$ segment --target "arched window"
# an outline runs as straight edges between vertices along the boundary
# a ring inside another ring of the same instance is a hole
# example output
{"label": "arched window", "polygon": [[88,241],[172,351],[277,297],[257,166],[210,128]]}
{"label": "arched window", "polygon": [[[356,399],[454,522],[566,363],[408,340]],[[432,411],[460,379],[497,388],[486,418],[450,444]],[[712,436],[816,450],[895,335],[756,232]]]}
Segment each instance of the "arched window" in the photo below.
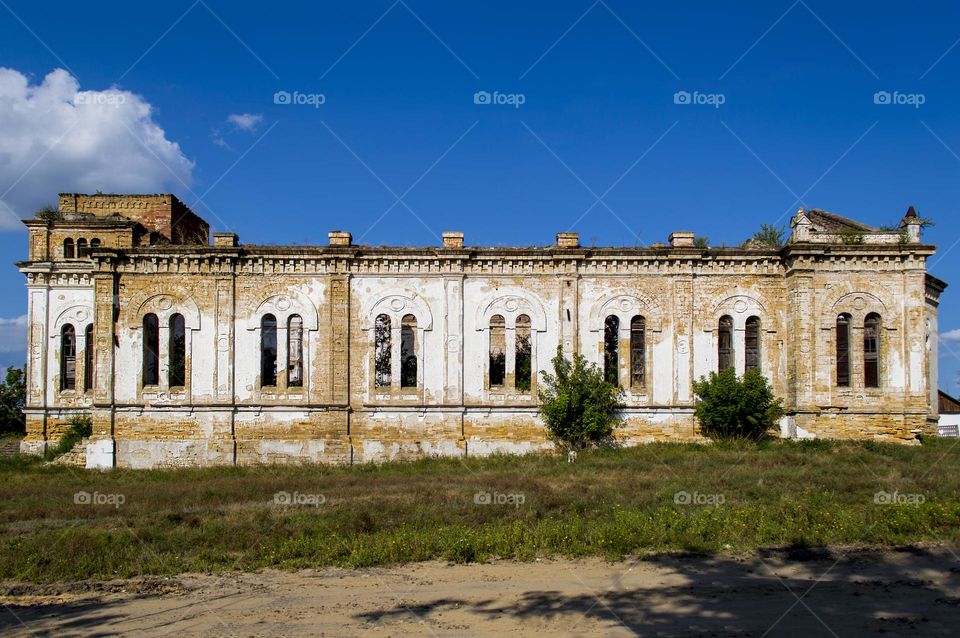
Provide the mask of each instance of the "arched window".
{"label": "arched window", "polygon": [[98,238],[94,238],[90,240],[90,248],[91,250],[97,248],[101,246],[101,240]]}
{"label": "arched window", "polygon": [[261,387],[269,387],[276,386],[277,382],[277,321],[274,315],[270,314],[265,314],[261,321],[261,342],[260,346],[261,362]]}
{"label": "arched window", "polygon": [[84,390],[88,391],[93,389],[94,385],[95,372],[94,365],[94,345],[93,324],[88,324],[85,329],[84,352]]}
{"label": "arched window", "polygon": [[631,321],[630,346],[630,375],[631,386],[636,387],[643,387],[645,384],[645,318],[642,316],[634,316]]}
{"label": "arched window", "polygon": [[298,315],[290,315],[288,322],[287,347],[288,364],[287,367],[287,383],[288,387],[302,387],[303,383],[303,323],[302,318]]}
{"label": "arched window", "polygon": [[752,316],[747,319],[745,327],[745,370],[760,369],[760,350],[761,346],[760,337],[760,319],[756,316]]}
{"label": "arched window", "polygon": [[70,324],[67,324],[62,327],[61,334],[60,363],[60,390],[74,390],[76,381],[76,335],[74,327]]}
{"label": "arched window", "polygon": [[77,258],[84,258],[88,256],[87,240],[84,238],[80,238],[76,240]]}
{"label": "arched window", "polygon": [[143,343],[142,362],[143,368],[142,373],[144,386],[159,385],[159,324],[157,316],[153,313],[149,313],[143,317]]}
{"label": "arched window", "polygon": [[376,317],[374,327],[374,374],[376,387],[390,387],[392,379],[392,347],[391,318],[385,314],[381,314]]}
{"label": "arched window", "polygon": [[505,322],[503,315],[496,314],[491,317],[489,335],[490,339],[489,352],[489,383],[490,387],[501,387],[505,384],[506,361]]}
{"label": "arched window", "polygon": [[64,259],[71,259],[75,257],[74,246],[74,242],[72,238],[68,238],[63,240],[63,255]]}
{"label": "arched window", "polygon": [[169,353],[168,386],[172,388],[184,387],[186,377],[185,324],[184,317],[178,313],[172,315],[169,320]]}
{"label": "arched window", "polygon": [[875,313],[871,313],[865,318],[864,327],[864,383],[865,387],[876,388],[880,386],[879,380],[880,338],[881,317]]}
{"label": "arched window", "polygon": [[720,318],[718,326],[718,372],[734,367],[733,352],[733,322],[730,316],[726,315]]}
{"label": "arched window", "polygon": [[417,388],[418,365],[418,361],[416,352],[417,348],[416,340],[417,322],[415,316],[407,314],[401,319],[401,351],[400,355],[401,359],[401,388]]}
{"label": "arched window", "polygon": [[841,314],[837,317],[836,324],[836,385],[842,387],[848,387],[850,384],[850,359],[849,355],[850,329],[850,314]]}
{"label": "arched window", "polygon": [[526,393],[530,391],[532,378],[531,321],[529,315],[523,314],[516,317],[515,335],[516,339],[515,358],[515,388],[520,392]]}
{"label": "arched window", "polygon": [[619,318],[613,315],[609,315],[605,320],[604,333],[604,376],[606,381],[615,385],[619,385]]}

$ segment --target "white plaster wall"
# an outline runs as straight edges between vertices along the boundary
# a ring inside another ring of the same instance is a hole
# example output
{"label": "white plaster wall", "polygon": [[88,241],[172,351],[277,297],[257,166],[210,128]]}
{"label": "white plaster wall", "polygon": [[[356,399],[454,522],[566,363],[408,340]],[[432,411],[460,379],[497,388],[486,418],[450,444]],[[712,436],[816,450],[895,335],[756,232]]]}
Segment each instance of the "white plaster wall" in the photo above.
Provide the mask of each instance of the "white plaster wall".
{"label": "white plaster wall", "polygon": [[[482,402],[486,396],[486,378],[489,359],[489,325],[485,317],[492,314],[504,315],[508,328],[507,341],[512,337],[509,327],[515,325],[516,315],[530,314],[532,324],[531,337],[533,356],[531,376],[541,380],[540,372],[552,370],[550,362],[555,355],[560,338],[559,333],[560,300],[559,287],[553,284],[554,278],[536,279],[531,277],[527,286],[491,278],[467,278],[464,283],[464,401]],[[539,327],[537,314],[544,320]]]}
{"label": "white plaster wall", "polygon": [[60,338],[62,326],[67,323],[72,324],[76,332],[77,378],[77,391],[82,393],[83,381],[81,370],[83,353],[86,346],[84,337],[86,326],[94,321],[94,291],[92,287],[65,287],[51,286],[49,292],[46,317],[37,318],[48,326],[46,337],[46,364],[47,376],[46,393],[48,405],[58,404],[59,387],[58,382],[60,370]]}

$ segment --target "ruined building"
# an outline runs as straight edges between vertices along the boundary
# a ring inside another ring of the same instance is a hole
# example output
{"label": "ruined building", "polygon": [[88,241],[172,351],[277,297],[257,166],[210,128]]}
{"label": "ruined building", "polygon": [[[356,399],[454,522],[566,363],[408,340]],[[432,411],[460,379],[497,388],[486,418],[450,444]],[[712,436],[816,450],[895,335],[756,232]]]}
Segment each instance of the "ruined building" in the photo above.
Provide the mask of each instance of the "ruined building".
{"label": "ruined building", "polygon": [[29,220],[29,259],[18,266],[27,279],[29,326],[26,452],[38,453],[58,439],[73,415],[90,414],[94,420],[87,465],[134,467],[304,461],[361,462],[429,455],[475,455],[536,450],[551,446],[537,414],[537,388],[559,345],[565,354],[582,353],[625,389],[624,421],[616,436],[623,442],[699,440],[691,382],[713,370],[760,368],[787,407],[780,434],[791,437],[845,437],[914,442],[919,434],[937,432],[937,305],[945,284],[925,272],[935,247],[921,243],[921,222],[911,208],[896,229],[883,231],[817,209],[796,214],[785,247],[698,248],[691,232],[673,232],[667,245],[624,248],[581,246],[576,233],[559,233],[550,247],[518,248],[467,246],[461,233],[444,233],[442,245],[410,248],[353,245],[349,232],[331,231],[327,246],[262,246],[241,244],[232,233],[209,233],[208,225],[172,195],[60,195],[58,208]]}

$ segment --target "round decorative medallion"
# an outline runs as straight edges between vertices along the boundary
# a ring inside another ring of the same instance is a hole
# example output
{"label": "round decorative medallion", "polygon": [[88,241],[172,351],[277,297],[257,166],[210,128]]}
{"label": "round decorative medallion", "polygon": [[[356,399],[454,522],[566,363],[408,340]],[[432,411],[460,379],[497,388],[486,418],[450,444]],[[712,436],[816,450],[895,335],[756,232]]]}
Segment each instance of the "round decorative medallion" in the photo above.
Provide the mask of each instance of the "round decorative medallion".
{"label": "round decorative medallion", "polygon": [[686,337],[679,337],[677,343],[677,347],[678,353],[682,354],[686,354],[688,351],[688,343]]}
{"label": "round decorative medallion", "polygon": [[854,300],[853,304],[855,309],[859,310],[863,310],[865,308],[866,304],[864,297],[858,295]]}
{"label": "round decorative medallion", "polygon": [[457,352],[459,349],[459,340],[456,338],[450,338],[447,343],[447,348],[449,352]]}
{"label": "round decorative medallion", "polygon": [[159,298],[157,302],[157,306],[162,310],[168,310],[172,307],[173,303],[172,299],[168,296],[164,296]]}
{"label": "round decorative medallion", "polygon": [[800,341],[800,351],[805,354],[810,352],[810,340],[806,338],[802,338]]}
{"label": "round decorative medallion", "polygon": [[285,297],[280,297],[276,302],[277,309],[281,311],[285,311],[289,309],[291,305],[291,303],[289,299]]}
{"label": "round decorative medallion", "polygon": [[909,347],[912,352],[919,352],[922,347],[921,340],[915,337],[910,340]]}
{"label": "round decorative medallion", "polygon": [[747,304],[743,299],[735,301],[734,308],[737,313],[744,313],[747,309]]}
{"label": "round decorative medallion", "polygon": [[229,347],[229,341],[228,337],[220,337],[218,340],[218,350],[222,352],[228,351]]}
{"label": "round decorative medallion", "polygon": [[398,312],[404,309],[405,303],[403,299],[399,297],[395,297],[388,303],[391,309]]}
{"label": "round decorative medallion", "polygon": [[634,305],[632,300],[628,298],[622,298],[619,302],[619,306],[622,311],[627,312],[633,309]]}
{"label": "round decorative medallion", "polygon": [[76,318],[80,321],[84,321],[87,319],[89,315],[86,309],[79,309],[75,314]]}
{"label": "round decorative medallion", "polygon": [[504,303],[505,309],[511,312],[516,311],[519,306],[518,300],[514,298],[508,298]]}

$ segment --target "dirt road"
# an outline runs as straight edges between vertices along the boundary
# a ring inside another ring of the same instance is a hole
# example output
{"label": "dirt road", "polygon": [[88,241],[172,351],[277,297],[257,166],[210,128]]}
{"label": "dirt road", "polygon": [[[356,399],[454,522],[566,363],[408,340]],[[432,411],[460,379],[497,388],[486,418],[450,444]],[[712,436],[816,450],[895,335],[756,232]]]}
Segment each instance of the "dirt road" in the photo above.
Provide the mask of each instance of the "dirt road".
{"label": "dirt road", "polygon": [[201,575],[50,586],[3,585],[0,634],[7,635],[288,636],[528,635],[681,636],[721,635],[884,636],[954,635],[960,631],[960,552],[952,548],[882,552],[770,551],[743,557],[661,557],[622,562],[552,560],[524,563],[504,561],[479,565],[452,565],[434,562],[389,569],[280,571]]}

